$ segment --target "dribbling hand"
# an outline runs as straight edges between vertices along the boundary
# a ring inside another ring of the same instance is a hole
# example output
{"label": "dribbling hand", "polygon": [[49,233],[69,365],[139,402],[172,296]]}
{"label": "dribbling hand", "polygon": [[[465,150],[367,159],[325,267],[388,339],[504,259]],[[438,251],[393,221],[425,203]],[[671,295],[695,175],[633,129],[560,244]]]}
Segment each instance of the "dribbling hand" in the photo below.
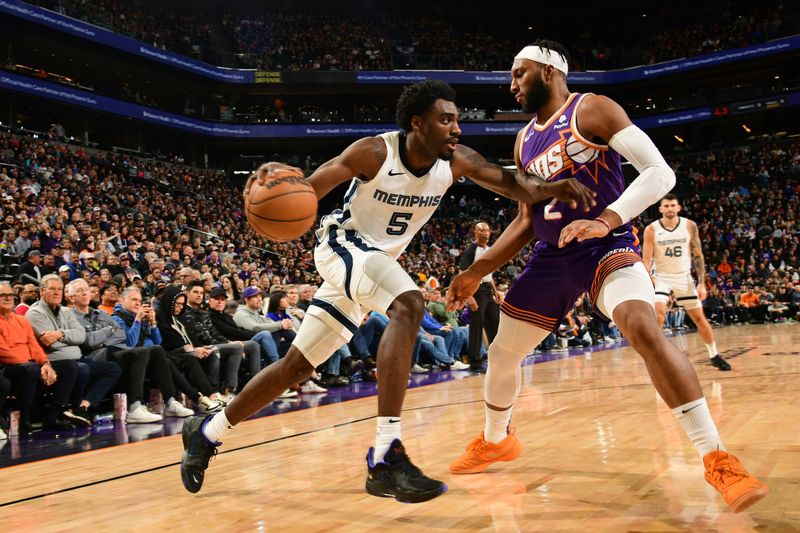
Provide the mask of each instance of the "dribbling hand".
{"label": "dribbling hand", "polygon": [[277,171],[294,171],[304,175],[302,169],[293,166],[278,162],[269,162],[263,164],[249,177],[244,189],[244,197],[248,196],[251,187],[254,182],[263,186],[268,178]]}
{"label": "dribbling hand", "polygon": [[451,311],[457,310],[464,306],[471,297],[477,290],[480,285],[482,277],[475,274],[468,270],[459,274],[453,278],[448,288],[446,297],[447,309]]}

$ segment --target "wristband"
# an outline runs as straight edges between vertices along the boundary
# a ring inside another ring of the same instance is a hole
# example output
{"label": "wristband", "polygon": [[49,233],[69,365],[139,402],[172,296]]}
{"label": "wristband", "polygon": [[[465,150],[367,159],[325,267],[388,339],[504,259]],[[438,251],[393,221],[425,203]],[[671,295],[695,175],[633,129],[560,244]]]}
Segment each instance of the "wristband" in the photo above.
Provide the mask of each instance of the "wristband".
{"label": "wristband", "polygon": [[599,218],[595,218],[592,220],[600,222],[606,226],[608,234],[609,233],[611,232],[611,228],[608,222],[598,217]]}

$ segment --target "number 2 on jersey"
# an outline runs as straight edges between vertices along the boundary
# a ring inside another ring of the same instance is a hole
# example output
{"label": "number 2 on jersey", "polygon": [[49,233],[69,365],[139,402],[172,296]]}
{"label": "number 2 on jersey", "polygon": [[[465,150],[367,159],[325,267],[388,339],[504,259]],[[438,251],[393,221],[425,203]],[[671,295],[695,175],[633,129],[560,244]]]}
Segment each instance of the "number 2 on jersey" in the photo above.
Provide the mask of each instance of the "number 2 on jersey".
{"label": "number 2 on jersey", "polygon": [[391,217],[386,232],[389,235],[393,235],[397,236],[402,235],[408,230],[408,221],[412,219],[413,213],[407,212],[394,212]]}
{"label": "number 2 on jersey", "polygon": [[562,213],[555,210],[555,205],[558,201],[557,197],[553,199],[544,209],[544,220],[558,220],[562,218]]}

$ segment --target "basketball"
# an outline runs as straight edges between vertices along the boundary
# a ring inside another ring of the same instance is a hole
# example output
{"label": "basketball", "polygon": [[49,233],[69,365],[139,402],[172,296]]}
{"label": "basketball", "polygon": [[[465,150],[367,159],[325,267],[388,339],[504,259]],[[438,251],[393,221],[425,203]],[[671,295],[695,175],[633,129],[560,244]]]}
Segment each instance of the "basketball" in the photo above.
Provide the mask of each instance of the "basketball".
{"label": "basketball", "polygon": [[567,154],[575,163],[584,164],[591,162],[597,158],[598,150],[585,144],[581,143],[579,139],[572,135],[568,141],[567,141],[565,150]]}
{"label": "basketball", "polygon": [[261,185],[254,179],[244,198],[244,208],[248,222],[255,232],[271,241],[284,242],[294,240],[309,230],[314,223],[317,212],[317,196],[312,187],[305,178],[301,170],[289,166],[272,170],[265,174],[267,179]]}

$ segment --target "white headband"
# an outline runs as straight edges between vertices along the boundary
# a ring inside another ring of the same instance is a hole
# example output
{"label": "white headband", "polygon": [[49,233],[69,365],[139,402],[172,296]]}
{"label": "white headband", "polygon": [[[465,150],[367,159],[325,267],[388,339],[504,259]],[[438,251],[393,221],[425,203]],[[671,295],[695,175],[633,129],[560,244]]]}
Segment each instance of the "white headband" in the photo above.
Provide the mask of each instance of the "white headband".
{"label": "white headband", "polygon": [[538,46],[525,46],[515,57],[515,59],[526,59],[552,66],[567,75],[568,73],[568,65],[567,63],[561,54],[550,49]]}

